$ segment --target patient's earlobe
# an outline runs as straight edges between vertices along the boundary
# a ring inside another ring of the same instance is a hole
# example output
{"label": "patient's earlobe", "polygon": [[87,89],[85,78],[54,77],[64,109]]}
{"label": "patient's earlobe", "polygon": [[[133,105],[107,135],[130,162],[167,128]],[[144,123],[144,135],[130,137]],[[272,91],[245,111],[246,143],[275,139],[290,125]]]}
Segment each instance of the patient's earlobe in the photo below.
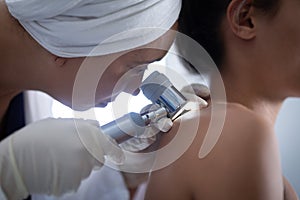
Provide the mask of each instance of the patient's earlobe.
{"label": "patient's earlobe", "polygon": [[232,31],[238,37],[245,40],[249,40],[255,38],[256,34],[255,30],[256,26],[255,25],[255,21],[253,15],[253,7],[251,6],[251,2],[248,0],[232,0],[227,9],[227,19]]}

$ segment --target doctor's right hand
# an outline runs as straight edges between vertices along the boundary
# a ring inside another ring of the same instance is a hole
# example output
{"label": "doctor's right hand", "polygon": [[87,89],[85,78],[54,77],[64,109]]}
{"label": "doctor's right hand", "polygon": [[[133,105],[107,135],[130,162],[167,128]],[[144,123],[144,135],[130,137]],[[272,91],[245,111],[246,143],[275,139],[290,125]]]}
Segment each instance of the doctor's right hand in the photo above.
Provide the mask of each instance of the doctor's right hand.
{"label": "doctor's right hand", "polygon": [[116,146],[112,140],[100,132],[98,121],[74,119],[57,119],[49,118],[31,124],[16,132],[4,140],[0,144],[0,200],[4,196],[8,199],[12,200],[25,198],[30,194],[43,194],[59,196],[68,192],[77,190],[82,180],[88,177],[92,170],[96,168],[100,168],[104,162],[104,158],[108,157],[113,161],[117,163],[122,161],[123,157],[123,152]]}

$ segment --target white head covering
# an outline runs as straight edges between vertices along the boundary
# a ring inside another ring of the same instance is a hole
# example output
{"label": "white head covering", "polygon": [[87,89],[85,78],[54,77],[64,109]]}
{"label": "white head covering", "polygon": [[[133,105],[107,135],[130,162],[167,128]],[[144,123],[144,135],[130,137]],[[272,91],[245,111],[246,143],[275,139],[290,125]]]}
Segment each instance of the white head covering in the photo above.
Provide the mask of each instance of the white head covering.
{"label": "white head covering", "polygon": [[[144,45],[153,41],[159,37],[169,29],[175,22],[178,18],[181,6],[181,0],[5,0],[10,12],[36,41],[49,51],[54,54],[61,57],[75,57],[103,55],[131,49]],[[98,46],[97,51],[91,51]]]}

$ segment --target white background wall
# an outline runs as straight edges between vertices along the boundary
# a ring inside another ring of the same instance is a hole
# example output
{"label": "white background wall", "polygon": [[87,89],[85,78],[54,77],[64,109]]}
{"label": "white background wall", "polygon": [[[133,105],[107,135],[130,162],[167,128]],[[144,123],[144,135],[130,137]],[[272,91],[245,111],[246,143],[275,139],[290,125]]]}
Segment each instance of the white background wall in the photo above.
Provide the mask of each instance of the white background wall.
{"label": "white background wall", "polygon": [[286,100],[280,112],[276,125],[276,130],[278,138],[280,149],[283,171],[283,173],[293,186],[297,193],[300,198],[300,99],[293,98]]}

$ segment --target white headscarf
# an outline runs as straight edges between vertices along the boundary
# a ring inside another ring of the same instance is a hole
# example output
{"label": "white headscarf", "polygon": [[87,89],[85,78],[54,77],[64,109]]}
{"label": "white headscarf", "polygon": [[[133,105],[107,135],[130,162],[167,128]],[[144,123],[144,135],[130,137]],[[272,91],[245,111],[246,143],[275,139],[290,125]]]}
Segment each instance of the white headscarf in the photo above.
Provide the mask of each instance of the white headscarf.
{"label": "white headscarf", "polygon": [[[181,7],[181,0],[5,0],[10,12],[36,41],[50,52],[61,57],[75,57],[105,55],[135,48],[144,45],[153,41],[165,33],[174,24],[178,17]],[[96,47],[97,51],[92,51]]]}

